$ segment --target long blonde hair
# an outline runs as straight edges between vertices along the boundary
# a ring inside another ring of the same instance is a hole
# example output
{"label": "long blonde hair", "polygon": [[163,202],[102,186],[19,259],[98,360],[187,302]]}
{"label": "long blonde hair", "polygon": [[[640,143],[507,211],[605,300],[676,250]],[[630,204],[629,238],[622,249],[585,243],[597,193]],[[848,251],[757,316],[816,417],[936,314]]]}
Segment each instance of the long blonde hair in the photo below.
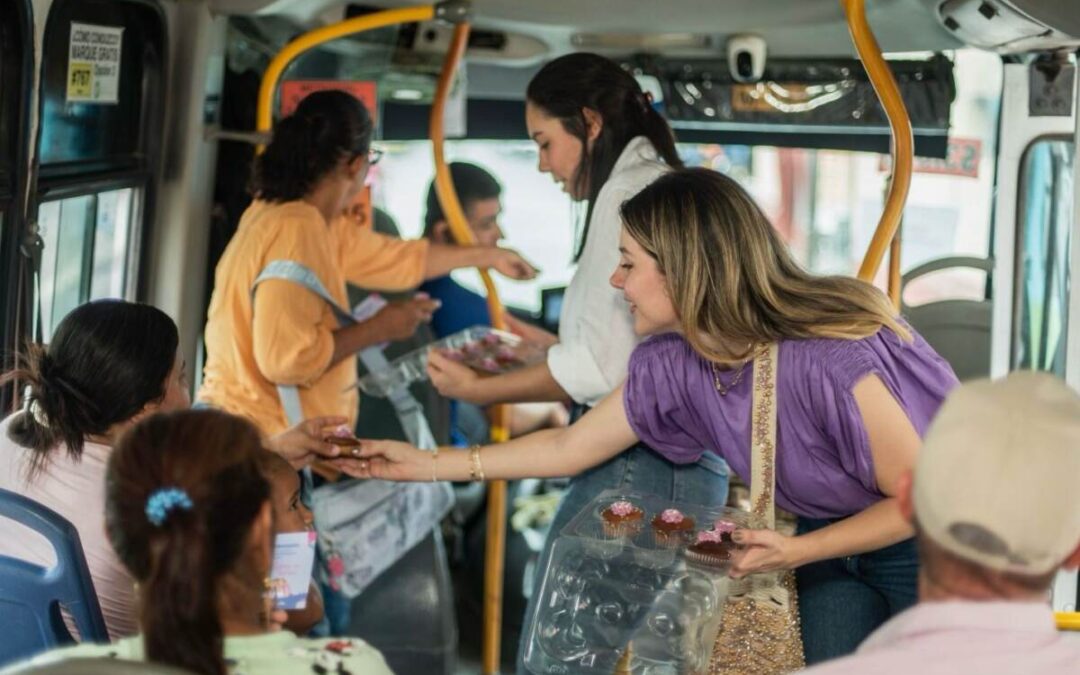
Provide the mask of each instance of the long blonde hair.
{"label": "long blonde hair", "polygon": [[[622,205],[621,214],[628,234],[656,260],[666,282],[685,337],[696,352],[715,362],[736,362],[750,357],[761,345],[785,339],[816,338],[858,339],[873,335],[884,326],[907,340],[911,335],[884,294],[872,285],[848,276],[813,276],[799,267],[758,205],[736,181],[712,170],[694,168],[668,172]],[[748,345],[744,351],[731,353],[732,346]]]}

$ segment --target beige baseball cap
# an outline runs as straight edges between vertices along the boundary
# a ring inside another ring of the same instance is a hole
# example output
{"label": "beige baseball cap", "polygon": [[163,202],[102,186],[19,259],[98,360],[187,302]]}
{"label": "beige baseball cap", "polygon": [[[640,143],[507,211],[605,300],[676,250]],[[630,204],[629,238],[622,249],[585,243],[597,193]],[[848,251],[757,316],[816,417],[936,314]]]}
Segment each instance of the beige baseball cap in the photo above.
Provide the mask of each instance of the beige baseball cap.
{"label": "beige baseball cap", "polygon": [[1037,575],[1055,570],[1080,544],[1080,396],[1055,377],[1043,373],[1017,372],[997,381],[979,380],[963,384],[950,394],[928,430],[916,466],[914,481],[914,510],[920,527],[928,537],[955,555],[995,570]]}

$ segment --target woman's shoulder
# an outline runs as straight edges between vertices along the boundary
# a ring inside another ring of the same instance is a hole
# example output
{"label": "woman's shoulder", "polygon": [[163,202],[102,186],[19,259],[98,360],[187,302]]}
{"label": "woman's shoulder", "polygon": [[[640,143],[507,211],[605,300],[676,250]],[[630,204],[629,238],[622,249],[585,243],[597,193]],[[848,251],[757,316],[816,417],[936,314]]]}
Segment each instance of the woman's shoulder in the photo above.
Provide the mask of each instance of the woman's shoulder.
{"label": "woman's shoulder", "polygon": [[650,142],[645,137],[636,137],[629,142],[613,168],[609,178],[602,187],[598,196],[598,201],[607,197],[617,199],[619,203],[635,195],[671,168],[662,162]]}
{"label": "woman's shoulder", "polygon": [[247,208],[241,218],[239,229],[246,230],[256,229],[265,233],[275,232],[281,230],[312,228],[325,228],[325,223],[321,214],[315,207],[301,200],[296,200],[284,202],[269,202],[261,200],[255,200]]}
{"label": "woman's shoulder", "polygon": [[861,378],[871,373],[893,376],[915,370],[928,377],[936,373],[944,380],[955,379],[950,367],[916,331],[906,324],[901,323],[910,333],[909,337],[901,336],[888,327],[883,327],[873,334],[865,337],[852,339],[838,338],[818,338],[787,340],[782,344],[782,358],[798,376],[810,371],[817,371],[845,387],[851,387]]}
{"label": "woman's shoulder", "polygon": [[695,353],[684,337],[676,333],[667,333],[648,337],[641,341],[635,348],[630,357],[630,368],[645,366],[650,363],[661,361],[674,365],[700,361],[701,357]]}
{"label": "woman's shoulder", "polygon": [[314,668],[319,665],[329,673],[349,671],[355,675],[388,675],[392,673],[380,652],[368,643],[356,637],[322,639],[300,638],[286,631],[264,635],[228,638],[226,642],[226,655],[231,659],[253,663],[253,672],[268,673],[320,672]]}

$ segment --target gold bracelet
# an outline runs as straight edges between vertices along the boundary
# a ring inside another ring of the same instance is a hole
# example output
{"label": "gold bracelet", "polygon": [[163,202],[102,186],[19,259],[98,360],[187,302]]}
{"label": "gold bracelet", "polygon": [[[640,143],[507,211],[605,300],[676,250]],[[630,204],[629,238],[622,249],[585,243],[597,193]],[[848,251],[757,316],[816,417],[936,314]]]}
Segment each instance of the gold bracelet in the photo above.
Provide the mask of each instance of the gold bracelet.
{"label": "gold bracelet", "polygon": [[483,482],[485,478],[480,456],[481,446],[477,445],[470,446],[470,480],[476,482]]}
{"label": "gold bracelet", "polygon": [[437,461],[439,454],[439,447],[436,445],[433,450],[432,459],[432,475],[431,482],[437,482]]}

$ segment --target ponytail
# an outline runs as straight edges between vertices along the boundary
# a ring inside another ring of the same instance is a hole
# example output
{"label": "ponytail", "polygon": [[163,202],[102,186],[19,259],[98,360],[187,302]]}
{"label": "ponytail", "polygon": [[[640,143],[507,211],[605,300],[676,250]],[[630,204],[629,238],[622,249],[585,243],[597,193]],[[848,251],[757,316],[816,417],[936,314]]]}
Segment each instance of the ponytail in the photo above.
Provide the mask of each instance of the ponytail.
{"label": "ponytail", "polygon": [[369,152],[373,128],[372,121],[364,105],[354,97],[341,91],[321,91],[307,96],[292,115],[281,120],[275,127],[271,141],[262,154],[257,156],[253,168],[251,190],[256,198],[272,202],[284,202],[298,200],[310,193],[319,180],[334,170],[343,159],[349,161]]}
{"label": "ponytail", "polygon": [[189,512],[173,514],[150,543],[150,565],[147,578],[140,582],[140,623],[147,661],[170,664],[203,675],[227,675],[224,660],[224,636],[218,612],[217,574],[209,551],[204,542],[207,537],[202,519]]}
{"label": "ponytail", "polygon": [[[635,79],[615,62],[596,54],[580,52],[566,55],[553,60],[544,66],[529,83],[526,93],[527,100],[551,116],[557,118],[568,133],[578,138],[582,145],[581,161],[574,179],[574,191],[588,200],[583,227],[574,259],[579,260],[586,242],[596,201],[621,154],[634,137],[643,136],[648,139],[662,159],[673,168],[683,168],[683,163],[677,153],[674,134],[664,118],[655,110]],[[590,109],[599,114],[603,122],[600,134],[589,148],[584,109]]]}
{"label": "ponytail", "polygon": [[[192,410],[152,416],[138,423],[122,437],[111,455],[106,480],[106,529],[113,548],[140,588],[140,624],[148,661],[176,666],[203,675],[225,675],[224,638],[220,609],[224,593],[237,592],[261,600],[262,580],[270,570],[257,569],[251,556],[252,530],[271,493],[260,462],[264,453],[258,431],[243,419],[214,410]],[[242,607],[244,597],[225,599]]]}
{"label": "ponytail", "polygon": [[131,419],[149,403],[159,400],[164,396],[168,377],[174,366],[178,344],[178,333],[175,325],[167,315],[152,306],[115,300],[101,300],[80,305],[62,320],[49,347],[30,345],[17,368],[0,376],[0,385],[15,381],[26,384],[23,412],[17,414],[9,427],[8,436],[17,444],[32,451],[28,479],[32,480],[48,462],[50,453],[63,444],[72,459],[80,459],[86,436],[105,434],[114,425]]}

